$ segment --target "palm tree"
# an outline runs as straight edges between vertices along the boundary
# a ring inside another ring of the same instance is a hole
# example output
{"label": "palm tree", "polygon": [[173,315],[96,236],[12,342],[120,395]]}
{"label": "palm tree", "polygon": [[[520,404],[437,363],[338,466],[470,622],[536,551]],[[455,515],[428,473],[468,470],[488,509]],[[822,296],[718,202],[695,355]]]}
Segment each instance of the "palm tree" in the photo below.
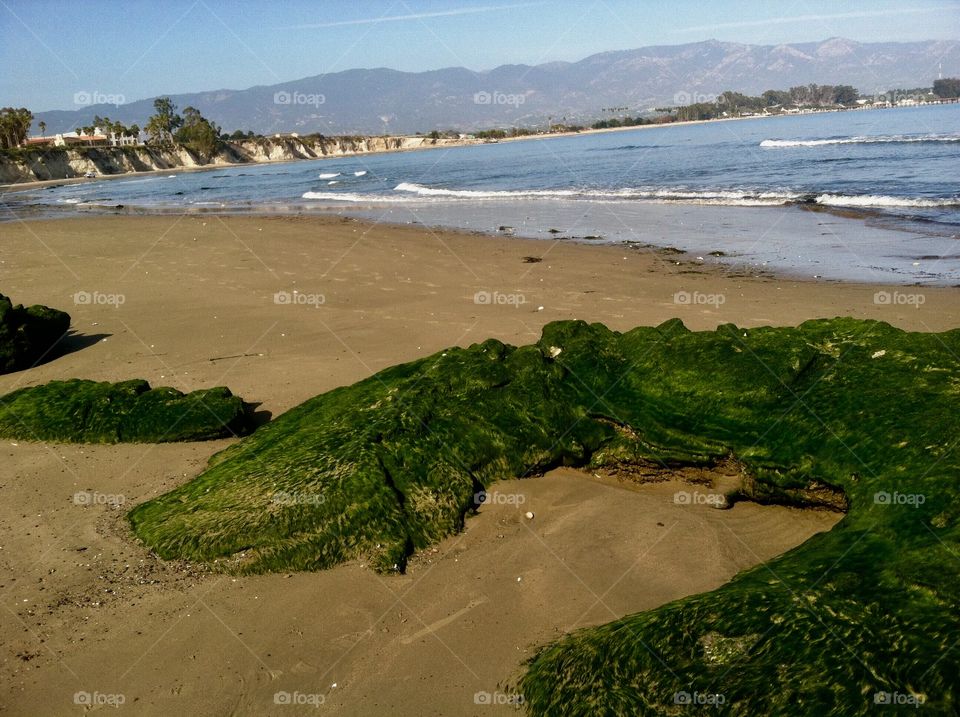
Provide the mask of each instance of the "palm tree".
{"label": "palm tree", "polygon": [[45,137],[45,131],[47,126],[45,122],[41,120],[38,124],[38,126],[41,132],[42,137]]}

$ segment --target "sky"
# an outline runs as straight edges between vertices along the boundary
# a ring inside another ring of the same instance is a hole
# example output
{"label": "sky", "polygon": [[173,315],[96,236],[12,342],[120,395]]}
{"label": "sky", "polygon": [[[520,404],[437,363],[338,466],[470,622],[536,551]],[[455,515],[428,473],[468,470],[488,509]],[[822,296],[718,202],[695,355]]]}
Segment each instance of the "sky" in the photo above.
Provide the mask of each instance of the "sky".
{"label": "sky", "polygon": [[56,109],[78,109],[89,98],[115,104],[161,95],[265,85],[359,67],[387,67],[410,72],[458,65],[481,71],[503,64],[577,60],[597,52],[654,45],[673,45],[710,39],[757,44],[815,41],[838,36],[864,41],[960,40],[960,0],[887,1],[751,0],[715,0],[709,3],[683,0],[468,0],[464,2],[399,0],[289,1],[243,0],[0,0],[0,106],[25,106],[35,112]]}

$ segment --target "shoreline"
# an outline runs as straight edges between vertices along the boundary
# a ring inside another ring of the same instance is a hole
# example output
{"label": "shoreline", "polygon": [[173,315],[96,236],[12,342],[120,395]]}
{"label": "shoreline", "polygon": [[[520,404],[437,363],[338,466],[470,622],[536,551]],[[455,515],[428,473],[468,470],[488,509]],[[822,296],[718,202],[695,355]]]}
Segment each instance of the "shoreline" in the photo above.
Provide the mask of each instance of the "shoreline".
{"label": "shoreline", "polygon": [[[187,218],[220,220],[224,218],[318,220],[337,219],[401,230],[421,227],[432,234],[445,233],[509,241],[551,242],[621,251],[645,251],[672,258],[677,265],[688,264],[694,268],[716,266],[727,272],[768,276],[787,280],[883,287],[950,288],[960,287],[960,279],[947,268],[934,280],[902,275],[912,262],[914,269],[925,262],[935,269],[940,261],[949,259],[954,235],[925,231],[921,224],[900,221],[868,209],[824,206],[801,203],[764,206],[724,206],[679,202],[641,202],[629,209],[643,216],[631,238],[613,239],[585,236],[558,236],[553,229],[533,232],[525,228],[517,233],[501,222],[516,207],[495,204],[459,208],[459,224],[451,224],[443,219],[427,220],[428,209],[410,210],[415,222],[386,216],[400,209],[358,205],[336,206],[279,205],[275,207],[156,207],[99,205],[79,208],[74,205],[57,206],[57,214],[49,214],[50,204],[34,217],[20,214],[0,224],[90,221],[108,218],[151,219]],[[901,268],[871,266],[855,255],[861,265],[855,277],[849,264],[838,274],[827,245],[810,247],[807,263],[779,264],[770,261],[791,244],[795,231],[839,240],[841,234],[854,245],[867,240],[900,254]],[[942,244],[943,256],[928,254],[912,256],[895,247],[916,237]],[[734,225],[741,232],[762,231],[767,247],[727,237],[714,239],[711,230],[728,231]],[[564,211],[581,212],[574,203],[568,207],[554,207],[552,220],[562,225]],[[478,226],[471,224],[471,212],[483,216],[493,210],[492,220]],[[794,216],[786,230],[779,228],[788,215]],[[745,254],[741,249],[746,245],[751,247]]]}

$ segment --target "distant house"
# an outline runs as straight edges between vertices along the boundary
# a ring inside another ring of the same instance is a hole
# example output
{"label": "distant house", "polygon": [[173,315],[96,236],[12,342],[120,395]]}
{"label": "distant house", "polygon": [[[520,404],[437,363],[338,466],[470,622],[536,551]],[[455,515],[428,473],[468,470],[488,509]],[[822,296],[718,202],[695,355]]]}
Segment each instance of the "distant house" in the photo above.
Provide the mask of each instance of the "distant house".
{"label": "distant house", "polygon": [[52,136],[30,137],[23,142],[23,147],[64,147],[81,145],[86,146],[136,146],[144,143],[147,135],[142,131],[137,136],[125,135],[119,135],[114,132],[108,134],[99,128],[95,128],[94,133],[89,135],[78,135],[74,133],[58,133]]}
{"label": "distant house", "polygon": [[63,134],[56,134],[53,145],[62,147],[80,145],[106,146],[110,144],[108,136],[96,132],[91,135]]}

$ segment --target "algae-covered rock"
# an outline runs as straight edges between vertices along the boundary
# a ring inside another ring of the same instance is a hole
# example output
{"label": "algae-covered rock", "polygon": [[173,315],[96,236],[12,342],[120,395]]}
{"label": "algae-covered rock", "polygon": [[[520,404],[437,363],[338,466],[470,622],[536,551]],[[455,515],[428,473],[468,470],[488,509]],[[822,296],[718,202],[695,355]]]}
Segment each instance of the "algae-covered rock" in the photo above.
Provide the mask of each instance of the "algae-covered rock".
{"label": "algae-covered rock", "polygon": [[248,415],[243,401],[223,387],[194,391],[186,395],[170,387],[151,388],[145,380],[133,380],[117,383],[73,379],[65,381],[55,381],[39,386],[20,389],[0,398],[0,436],[23,440],[98,443],[196,441],[240,435],[248,431]]}
{"label": "algae-covered rock", "polygon": [[20,305],[13,305],[9,298],[0,293],[0,374],[29,368],[44,358],[68,331],[70,323],[70,316],[61,311],[38,305],[27,307]]}
{"label": "algae-covered rock", "polygon": [[620,334],[595,323],[559,322],[547,325],[538,344],[516,348],[492,340],[385,370],[366,380],[313,398],[214,457],[200,477],[130,512],[134,532],[163,557],[213,562],[244,572],[311,570],[362,557],[381,570],[402,569],[407,555],[461,529],[477,492],[496,480],[531,475],[559,465],[712,465],[732,460],[744,469],[744,497],[769,502],[847,507],[847,516],[833,530],[762,566],[746,571],[719,590],[573,634],[541,650],[517,686],[531,715],[677,714],[702,697],[723,714],[872,715],[880,704],[924,701],[924,713],[955,714],[960,704],[960,458],[955,450],[960,442],[960,330],[935,334],[906,333],[882,322],[836,319],[806,322],[799,327],[744,329],[728,324],[710,332],[690,332],[677,320]]}

